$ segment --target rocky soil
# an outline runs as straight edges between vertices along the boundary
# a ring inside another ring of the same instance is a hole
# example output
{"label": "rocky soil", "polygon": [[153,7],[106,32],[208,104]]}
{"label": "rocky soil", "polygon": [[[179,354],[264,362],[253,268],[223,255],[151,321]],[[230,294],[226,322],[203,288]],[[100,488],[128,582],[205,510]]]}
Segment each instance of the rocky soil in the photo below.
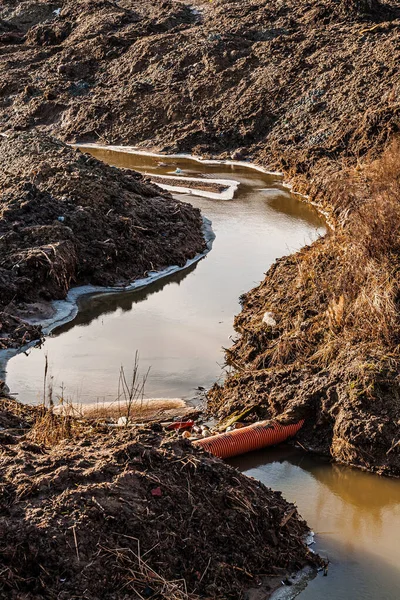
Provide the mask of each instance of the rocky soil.
{"label": "rocky soil", "polygon": [[171,265],[183,266],[188,259],[205,249],[200,212],[188,204],[177,201],[135,172],[110,167],[40,132],[12,133],[8,138],[0,138],[0,157],[2,168],[0,175],[0,308],[4,313],[1,318],[0,347],[17,346],[37,336],[37,331],[24,325],[17,315],[26,312],[28,304],[64,298],[72,285],[89,283],[101,285],[125,285],[153,270],[159,270]]}
{"label": "rocky soil", "polygon": [[179,600],[244,598],[245,588],[256,587],[265,574],[281,578],[306,565],[315,567],[320,564],[318,557],[310,552],[301,539],[309,530],[298,514],[295,506],[286,502],[279,494],[181,440],[160,435],[161,427],[156,424],[143,429],[125,430],[113,434],[88,426],[72,439],[66,439],[50,447],[36,441],[35,429],[43,420],[34,409],[28,409],[11,400],[2,399],[0,403],[0,598],[32,600],[79,597],[90,599],[162,598]]}

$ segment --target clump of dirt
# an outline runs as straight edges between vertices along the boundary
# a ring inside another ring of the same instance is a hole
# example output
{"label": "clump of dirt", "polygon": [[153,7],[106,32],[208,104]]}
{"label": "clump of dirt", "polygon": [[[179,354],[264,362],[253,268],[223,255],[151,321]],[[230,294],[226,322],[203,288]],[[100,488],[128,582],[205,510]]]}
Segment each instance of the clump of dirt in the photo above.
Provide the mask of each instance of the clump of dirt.
{"label": "clump of dirt", "polygon": [[[42,339],[41,328],[26,322],[17,316],[4,311],[0,311],[0,351],[9,348],[18,348],[33,341]],[[0,289],[2,289],[1,283],[0,285]]]}
{"label": "clump of dirt", "polygon": [[294,507],[275,492],[192,446],[186,441],[162,437],[159,424],[151,427],[109,433],[84,435],[48,448],[21,436],[1,441],[0,450],[0,595],[9,598],[43,599],[81,597],[90,599],[161,598],[179,599],[212,598],[244,598],[244,589],[255,586],[264,574],[282,576],[306,565],[318,566],[320,559],[309,551],[302,539],[309,529]]}
{"label": "clump of dirt", "polygon": [[199,181],[188,180],[184,177],[177,177],[175,178],[170,176],[166,177],[152,174],[151,179],[152,182],[159,185],[162,184],[166,185],[190,188],[214,193],[221,193],[227,190],[228,186],[217,182],[209,181],[206,179]]}
{"label": "clump of dirt", "polygon": [[0,445],[5,443],[12,444],[17,443],[22,435],[31,429],[37,419],[38,413],[37,409],[20,403],[9,396],[9,391],[4,381],[0,380]]}
{"label": "clump of dirt", "polygon": [[284,421],[307,420],[297,437],[308,449],[330,455],[336,460],[389,475],[400,476],[400,320],[399,303],[400,241],[400,142],[395,142],[382,157],[365,172],[336,189],[341,226],[313,245],[292,256],[279,259],[269,271],[264,281],[242,298],[243,311],[235,318],[235,328],[239,336],[233,347],[226,352],[227,362],[237,370],[228,377],[223,387],[216,385],[210,393],[209,409],[221,416],[249,409],[248,419],[278,417]]}
{"label": "clump of dirt", "polygon": [[1,318],[0,344],[7,347],[30,341],[38,333],[22,323],[14,313],[23,310],[24,304],[64,298],[73,284],[125,285],[144,276],[150,271],[162,269],[170,265],[183,266],[187,260],[205,249],[200,212],[188,204],[177,201],[135,172],[113,168],[46,135],[31,132],[0,139],[0,153],[2,168],[0,175],[0,308],[7,309]]}

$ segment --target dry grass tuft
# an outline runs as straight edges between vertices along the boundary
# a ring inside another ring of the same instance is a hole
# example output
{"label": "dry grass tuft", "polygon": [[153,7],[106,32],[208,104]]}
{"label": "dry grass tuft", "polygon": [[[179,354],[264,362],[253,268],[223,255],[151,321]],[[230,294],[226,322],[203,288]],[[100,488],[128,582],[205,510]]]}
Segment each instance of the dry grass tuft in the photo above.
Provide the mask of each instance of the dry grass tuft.
{"label": "dry grass tuft", "polygon": [[[285,328],[279,339],[270,346],[271,364],[286,365],[313,356],[314,362],[326,354],[331,357],[342,349],[346,351],[349,344],[365,345],[383,353],[398,352],[400,339],[400,279],[400,140],[395,140],[379,160],[374,163],[368,172],[361,173],[358,180],[353,178],[348,185],[335,186],[337,201],[343,225],[329,234],[323,244],[315,245],[304,252],[299,262],[295,284],[295,295],[289,302],[299,310],[291,310],[292,316],[284,320]],[[307,311],[301,309],[302,304]]]}
{"label": "dry grass tuft", "polygon": [[61,417],[55,414],[52,409],[47,409],[43,408],[40,416],[36,419],[34,424],[26,437],[38,444],[50,447],[58,443],[62,440],[72,438],[78,436],[81,431],[80,424],[70,417],[63,416]]}

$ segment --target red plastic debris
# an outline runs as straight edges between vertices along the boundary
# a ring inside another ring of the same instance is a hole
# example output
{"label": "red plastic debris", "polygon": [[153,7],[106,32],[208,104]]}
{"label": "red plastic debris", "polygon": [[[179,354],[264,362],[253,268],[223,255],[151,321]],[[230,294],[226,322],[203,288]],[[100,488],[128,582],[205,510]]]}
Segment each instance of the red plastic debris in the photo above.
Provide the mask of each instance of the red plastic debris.
{"label": "red plastic debris", "polygon": [[182,430],[192,428],[195,424],[193,420],[189,420],[187,421],[179,421],[172,423],[165,428],[168,430]]}
{"label": "red plastic debris", "polygon": [[162,495],[162,491],[160,487],[158,487],[151,490],[151,492],[152,496],[159,497],[163,496]]}

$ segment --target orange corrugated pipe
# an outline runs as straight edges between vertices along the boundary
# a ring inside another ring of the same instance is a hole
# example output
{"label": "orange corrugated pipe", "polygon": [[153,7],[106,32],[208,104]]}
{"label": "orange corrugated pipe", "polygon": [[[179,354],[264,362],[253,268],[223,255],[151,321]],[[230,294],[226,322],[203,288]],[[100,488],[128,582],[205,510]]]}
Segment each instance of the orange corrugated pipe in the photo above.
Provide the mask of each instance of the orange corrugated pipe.
{"label": "orange corrugated pipe", "polygon": [[297,423],[289,425],[282,425],[275,421],[261,421],[246,427],[194,441],[193,444],[201,447],[210,453],[220,458],[227,458],[239,455],[283,442],[290,437],[296,434],[303,425],[304,419]]}

